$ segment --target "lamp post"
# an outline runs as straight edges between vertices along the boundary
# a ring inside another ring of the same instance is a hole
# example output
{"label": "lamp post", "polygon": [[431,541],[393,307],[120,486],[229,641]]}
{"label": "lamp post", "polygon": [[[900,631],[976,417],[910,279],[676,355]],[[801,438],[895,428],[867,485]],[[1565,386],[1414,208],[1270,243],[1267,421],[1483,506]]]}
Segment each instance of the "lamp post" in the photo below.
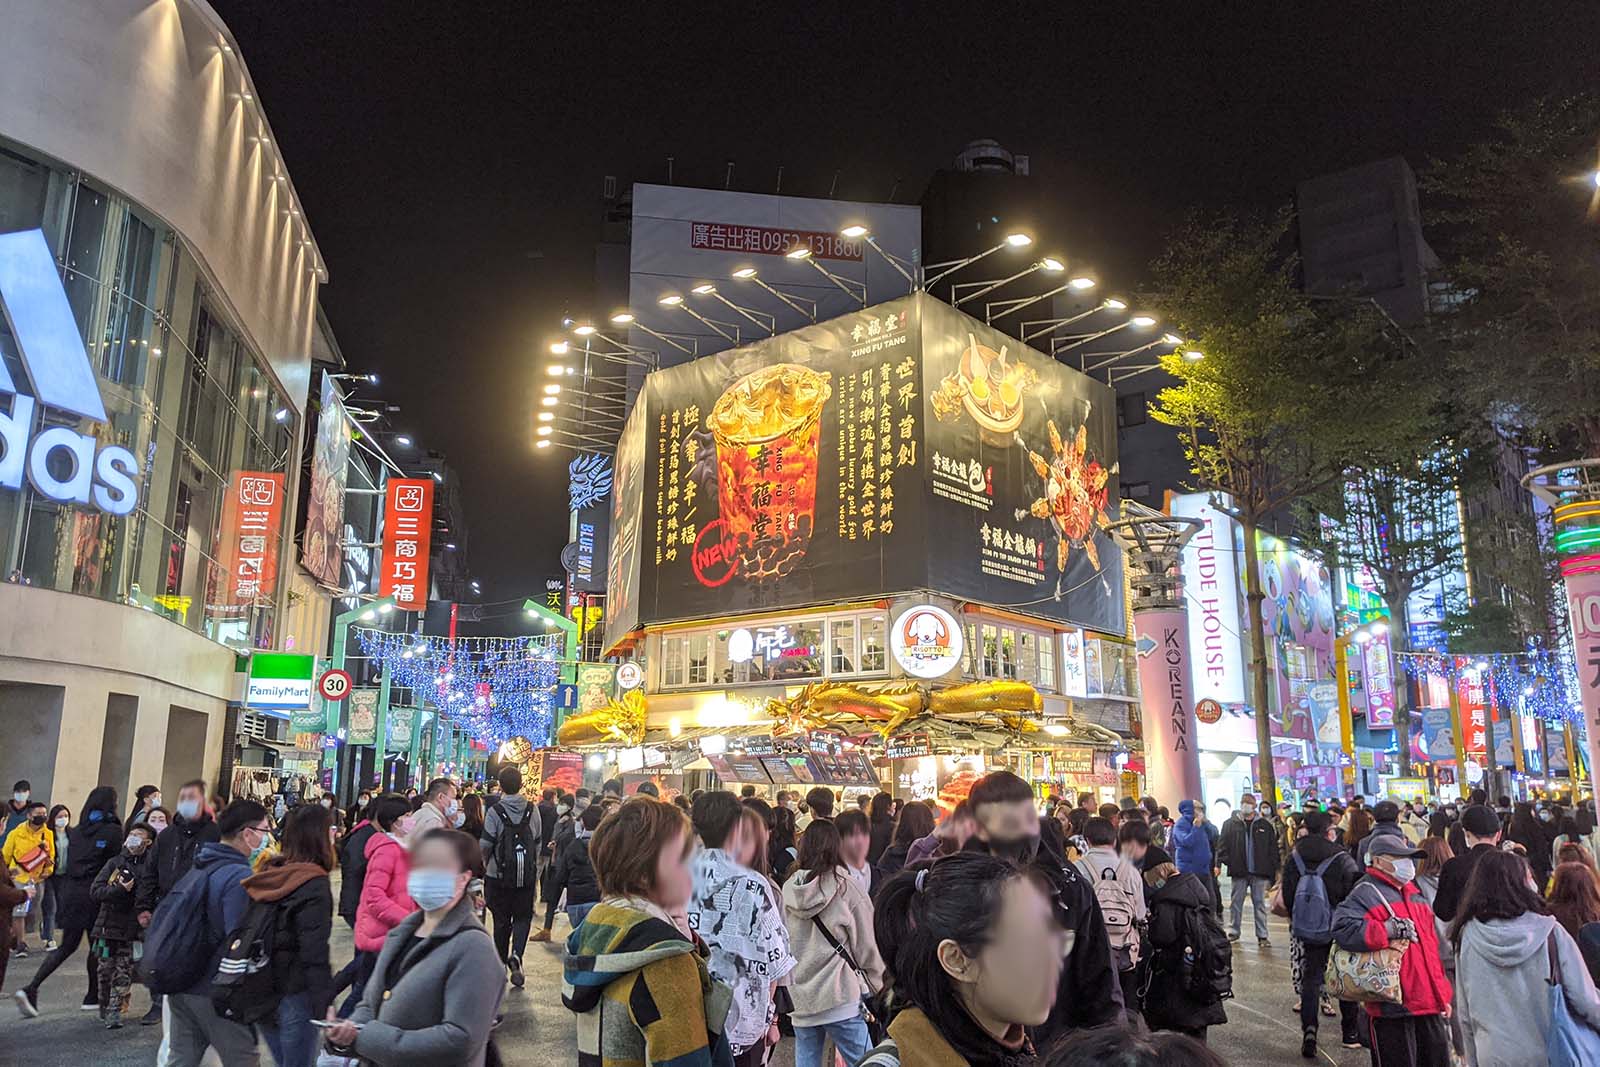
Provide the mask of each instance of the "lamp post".
{"label": "lamp post", "polygon": [[1187,612],[1181,570],[1183,546],[1205,524],[1196,518],[1169,516],[1129,500],[1122,501],[1122,517],[1107,529],[1124,549],[1129,571],[1141,695],[1141,717],[1146,757],[1146,792],[1171,802],[1203,799],[1188,635]]}
{"label": "lamp post", "polygon": [[[816,301],[782,292],[759,277],[756,267],[745,266],[734,270],[731,274],[731,278],[741,281],[748,281],[764,290],[812,322],[816,322],[818,311]],[[805,305],[810,304],[809,310]]]}
{"label": "lamp post", "polygon": [[847,238],[860,238],[875,251],[892,267],[905,278],[912,289],[916,288],[915,278],[911,271],[912,265],[882,248],[864,225],[852,224],[841,229],[840,234]]}
{"label": "lamp post", "polygon": [[853,300],[859,301],[864,308],[867,303],[866,283],[861,281],[859,293],[852,287],[853,283],[848,279],[829,271],[816,261],[809,246],[800,245],[788,251],[785,256],[792,261],[804,262],[820,273]]}
{"label": "lamp post", "polygon": [[[1033,243],[1032,237],[1024,233],[1017,232],[1009,234],[999,243],[977,254],[961,259],[926,265],[922,271],[924,279],[920,287],[924,291],[931,291],[934,285],[951,274],[973,263],[977,262],[1005,249],[1027,247]],[[937,272],[931,278],[926,276],[929,271]]]}

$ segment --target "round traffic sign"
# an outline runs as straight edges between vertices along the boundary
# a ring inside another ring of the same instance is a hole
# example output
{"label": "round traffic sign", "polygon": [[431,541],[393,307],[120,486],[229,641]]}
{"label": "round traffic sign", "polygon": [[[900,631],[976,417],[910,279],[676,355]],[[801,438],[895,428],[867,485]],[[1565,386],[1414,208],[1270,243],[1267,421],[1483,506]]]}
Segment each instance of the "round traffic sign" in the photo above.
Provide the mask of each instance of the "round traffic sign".
{"label": "round traffic sign", "polygon": [[330,701],[340,701],[347,697],[352,687],[352,679],[349,673],[341,669],[329,669],[323,673],[319,679],[318,686],[319,691],[323,698]]}

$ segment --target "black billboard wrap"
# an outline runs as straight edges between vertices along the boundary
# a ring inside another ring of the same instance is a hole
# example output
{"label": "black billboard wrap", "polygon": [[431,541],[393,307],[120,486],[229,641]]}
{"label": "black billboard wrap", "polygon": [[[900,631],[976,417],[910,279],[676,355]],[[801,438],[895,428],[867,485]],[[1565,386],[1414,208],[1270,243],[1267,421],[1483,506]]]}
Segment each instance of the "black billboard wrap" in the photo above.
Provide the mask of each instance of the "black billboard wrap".
{"label": "black billboard wrap", "polygon": [[[651,374],[619,444],[610,583],[611,619],[618,627],[875,597],[923,588],[1115,633],[1123,631],[1120,555],[1101,528],[1115,508],[1115,432],[1112,391],[925,295],[917,294]],[[625,631],[610,629],[608,645]]]}

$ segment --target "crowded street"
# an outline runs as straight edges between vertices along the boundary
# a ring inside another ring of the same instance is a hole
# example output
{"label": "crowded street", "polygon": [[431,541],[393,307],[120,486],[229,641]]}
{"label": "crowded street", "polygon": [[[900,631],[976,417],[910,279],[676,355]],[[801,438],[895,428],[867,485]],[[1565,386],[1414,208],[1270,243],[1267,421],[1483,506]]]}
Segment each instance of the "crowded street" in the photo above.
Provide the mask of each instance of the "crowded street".
{"label": "crowded street", "polygon": [[504,0],[0,0],[0,1067],[1252,1067],[1600,1067],[1600,96],[1594,80],[1600,6],[1340,5],[583,5]]}

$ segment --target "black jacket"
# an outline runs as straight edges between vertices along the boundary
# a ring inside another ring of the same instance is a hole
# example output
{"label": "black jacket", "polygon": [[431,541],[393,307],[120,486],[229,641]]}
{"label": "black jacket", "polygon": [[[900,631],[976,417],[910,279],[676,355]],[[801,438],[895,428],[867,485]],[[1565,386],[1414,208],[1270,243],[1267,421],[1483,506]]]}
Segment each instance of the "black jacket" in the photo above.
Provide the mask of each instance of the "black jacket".
{"label": "black jacket", "polygon": [[553,841],[556,822],[558,817],[557,807],[553,801],[541,801],[537,807],[541,823],[541,832],[539,847],[542,855]]}
{"label": "black jacket", "polygon": [[1297,841],[1293,852],[1284,867],[1282,882],[1282,901],[1292,917],[1294,896],[1301,878],[1298,865],[1294,862],[1293,855],[1297,854],[1302,857],[1308,873],[1314,872],[1319,865],[1331,857],[1337,857],[1324,874],[1323,881],[1331,907],[1336,907],[1362,878],[1364,872],[1344,846],[1320,836],[1307,836]]}
{"label": "black jacket", "polygon": [[[1042,849],[1033,863],[1056,890],[1055,906],[1058,916],[1074,935],[1072,950],[1064,962],[1055,1003],[1045,1023],[1033,1029],[1036,1047],[1047,1048],[1066,1032],[1118,1021],[1123,1012],[1121,988],[1098,900],[1092,888],[1072,865],[1054,861]],[[964,850],[988,852],[988,845],[973,834]],[[892,845],[885,859],[894,851]]]}
{"label": "black jacket", "polygon": [[[1231,877],[1255,876],[1271,879],[1277,877],[1280,867],[1279,831],[1277,824],[1259,816],[1249,822],[1236,815],[1226,820],[1221,830],[1218,851],[1220,861]],[[1253,845],[1253,850],[1246,850],[1247,833]],[[1247,867],[1247,858],[1254,860]],[[1248,856],[1248,851],[1253,851],[1253,856]]]}
{"label": "black jacket", "polygon": [[1434,901],[1434,912],[1437,917],[1447,923],[1452,922],[1456,915],[1462,893],[1473,870],[1480,859],[1489,852],[1494,850],[1496,846],[1488,844],[1479,844],[1463,854],[1457,855],[1445,863],[1440,872],[1438,888]]}
{"label": "black jacket", "polygon": [[149,846],[140,855],[134,856],[121,852],[107,860],[90,886],[90,897],[99,905],[97,915],[91,931],[91,938],[128,942],[141,940],[143,928],[139,924],[135,892],[139,877],[149,861]]}
{"label": "black jacket", "polygon": [[340,847],[339,856],[341,875],[341,886],[337,913],[353,925],[356,916],[367,867],[365,849],[369,839],[378,830],[371,821],[361,820],[346,837]]}
{"label": "black jacket", "polygon": [[600,892],[589,855],[590,837],[575,837],[564,844],[552,864],[550,892],[546,894],[548,900],[557,900],[562,890],[566,890],[568,907],[581,904],[596,903],[600,900]]}
{"label": "black jacket", "polygon": [[333,901],[330,879],[325,873],[305,871],[311,864],[292,864],[278,867],[268,866],[243,881],[252,907],[269,902],[277,909],[273,943],[273,974],[276,989],[285,995],[309,993],[311,1018],[322,1019],[333,996],[329,946],[332,927]]}
{"label": "black jacket", "polygon": [[73,825],[68,832],[69,857],[65,880],[59,884],[58,921],[63,929],[81,928],[91,930],[97,918],[98,906],[91,894],[91,886],[108,860],[119,854],[124,837],[121,821],[114,813],[106,813],[100,821]]}
{"label": "black jacket", "polygon": [[1203,1003],[1189,993],[1185,971],[1186,921],[1189,912],[1196,912],[1201,922],[1217,923],[1211,911],[1212,899],[1210,887],[1193,874],[1179,873],[1153,894],[1150,903],[1148,939],[1151,950],[1149,960],[1149,984],[1144,997],[1143,1009],[1149,1028],[1188,1030],[1227,1022],[1223,1001]]}
{"label": "black jacket", "polygon": [[160,901],[191,868],[197,851],[202,844],[220,842],[220,831],[214,818],[208,813],[204,813],[196,820],[186,820],[180,815],[174,815],[170,825],[156,839],[153,856],[143,871],[139,893],[140,910],[153,911]]}
{"label": "black jacket", "polygon": [[905,866],[910,846],[903,844],[889,844],[873,866],[881,882],[886,882],[900,872]]}
{"label": "black jacket", "polygon": [[869,864],[875,868],[880,859],[889,846],[892,839],[894,824],[893,819],[886,816],[870,822],[870,839],[867,860]]}

